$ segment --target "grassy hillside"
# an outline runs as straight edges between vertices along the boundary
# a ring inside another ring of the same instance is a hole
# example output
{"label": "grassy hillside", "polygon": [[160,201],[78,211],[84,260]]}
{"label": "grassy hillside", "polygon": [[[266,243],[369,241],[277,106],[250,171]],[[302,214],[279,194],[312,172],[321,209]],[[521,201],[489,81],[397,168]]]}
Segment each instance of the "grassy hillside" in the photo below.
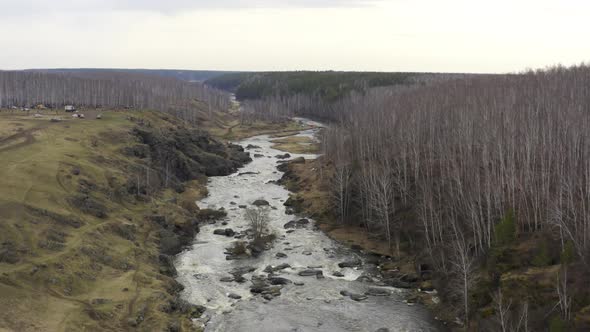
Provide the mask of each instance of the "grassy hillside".
{"label": "grassy hillside", "polygon": [[140,330],[162,330],[174,326],[190,330],[190,316],[198,316],[198,308],[186,305],[175,297],[180,287],[172,277],[170,267],[162,263],[162,241],[175,238],[166,238],[165,229],[170,225],[179,228],[191,228],[198,215],[197,207],[190,204],[207,192],[199,181],[191,181],[180,194],[170,189],[154,190],[147,195],[129,194],[129,181],[140,174],[133,170],[151,168],[148,161],[122,153],[124,149],[138,144],[138,138],[132,135],[132,129],[143,123],[161,129],[182,127],[182,122],[151,112],[105,112],[101,120],[72,120],[51,123],[48,116],[41,119],[9,114],[0,114],[0,189],[0,329],[23,331]]}
{"label": "grassy hillside", "polygon": [[[237,147],[218,142],[264,133],[273,133],[302,129],[294,122],[282,126],[259,123],[242,127],[236,113],[209,113],[207,108],[195,105],[201,111],[195,116],[200,128],[193,128],[177,118],[163,113],[143,111],[101,111],[102,119],[95,119],[98,111],[85,111],[87,119],[72,119],[70,115],[49,110],[41,119],[19,112],[0,111],[0,260],[0,330],[17,331],[63,331],[134,330],[143,331],[178,330],[189,331],[193,329],[190,319],[200,316],[202,308],[185,303],[176,296],[182,288],[174,279],[172,257],[195,237],[199,221],[223,214],[216,211],[200,210],[193,202],[205,196],[207,175],[228,174],[247,159]],[[63,118],[59,123],[50,120],[55,117]],[[203,129],[213,134],[218,140],[209,136]]]}

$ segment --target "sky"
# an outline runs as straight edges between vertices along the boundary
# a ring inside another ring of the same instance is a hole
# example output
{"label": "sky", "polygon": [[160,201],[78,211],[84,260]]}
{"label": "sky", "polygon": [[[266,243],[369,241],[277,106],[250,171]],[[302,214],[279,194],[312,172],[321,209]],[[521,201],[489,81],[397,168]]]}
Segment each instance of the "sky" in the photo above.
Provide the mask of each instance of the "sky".
{"label": "sky", "polygon": [[558,64],[569,65],[590,61],[590,22],[590,1],[580,0],[273,0],[0,0],[0,69],[59,68],[127,68],[217,70],[345,70],[368,71],[468,72],[489,73],[516,72],[531,68],[542,68]]}

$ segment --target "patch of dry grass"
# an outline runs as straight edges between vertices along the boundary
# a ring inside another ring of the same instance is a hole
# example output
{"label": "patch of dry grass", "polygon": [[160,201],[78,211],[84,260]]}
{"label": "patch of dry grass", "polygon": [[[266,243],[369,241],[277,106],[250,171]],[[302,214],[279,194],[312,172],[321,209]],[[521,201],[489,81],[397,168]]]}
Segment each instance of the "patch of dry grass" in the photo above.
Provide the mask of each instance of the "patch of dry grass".
{"label": "patch of dry grass", "polygon": [[319,152],[319,144],[313,139],[309,137],[303,136],[289,136],[284,138],[276,139],[272,140],[273,144],[272,148],[279,150],[291,153],[304,154],[314,154]]}

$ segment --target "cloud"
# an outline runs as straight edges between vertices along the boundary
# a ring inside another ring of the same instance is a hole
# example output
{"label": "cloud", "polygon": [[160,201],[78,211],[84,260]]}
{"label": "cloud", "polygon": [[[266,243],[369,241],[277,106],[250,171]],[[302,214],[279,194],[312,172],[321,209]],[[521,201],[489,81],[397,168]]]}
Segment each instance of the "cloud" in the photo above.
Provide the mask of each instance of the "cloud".
{"label": "cloud", "polygon": [[364,7],[373,5],[383,0],[163,0],[54,0],[50,1],[44,0],[2,0],[0,4],[0,16],[27,16],[33,14],[40,15],[48,13],[67,13],[78,12],[89,13],[119,11],[132,11],[155,12],[173,14],[196,10],[263,8],[324,8],[347,7]]}

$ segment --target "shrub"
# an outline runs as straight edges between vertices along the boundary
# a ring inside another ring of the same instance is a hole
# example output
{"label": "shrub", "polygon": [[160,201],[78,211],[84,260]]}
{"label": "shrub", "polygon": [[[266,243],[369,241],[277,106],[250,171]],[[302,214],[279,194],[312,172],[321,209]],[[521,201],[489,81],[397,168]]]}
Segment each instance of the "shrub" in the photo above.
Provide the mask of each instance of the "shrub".
{"label": "shrub", "polygon": [[558,316],[554,316],[551,320],[549,324],[549,332],[563,332],[568,331],[567,323],[562,319]]}
{"label": "shrub", "polygon": [[269,222],[269,212],[267,208],[263,206],[257,208],[247,209],[245,212],[245,218],[249,223],[252,231],[253,231],[255,239],[259,239],[264,235]]}
{"label": "shrub", "polygon": [[233,243],[232,247],[229,248],[229,250],[232,254],[236,256],[245,255],[247,252],[247,247],[246,242],[242,241],[237,241]]}
{"label": "shrub", "polygon": [[532,262],[533,266],[540,267],[551,265],[551,257],[549,256],[549,252],[548,248],[547,243],[546,241],[542,241],[538,252],[536,256],[534,257]]}
{"label": "shrub", "polygon": [[513,209],[509,209],[505,216],[502,219],[495,227],[495,236],[496,244],[501,246],[506,245],[511,245],[515,241],[516,237],[516,229],[515,218]]}
{"label": "shrub", "polygon": [[202,209],[197,212],[197,218],[202,221],[218,220],[227,216],[227,212],[223,210],[203,209]]}
{"label": "shrub", "polygon": [[564,265],[566,265],[570,264],[574,261],[575,253],[574,245],[572,241],[568,240],[565,244],[562,252],[560,256],[560,263]]}

